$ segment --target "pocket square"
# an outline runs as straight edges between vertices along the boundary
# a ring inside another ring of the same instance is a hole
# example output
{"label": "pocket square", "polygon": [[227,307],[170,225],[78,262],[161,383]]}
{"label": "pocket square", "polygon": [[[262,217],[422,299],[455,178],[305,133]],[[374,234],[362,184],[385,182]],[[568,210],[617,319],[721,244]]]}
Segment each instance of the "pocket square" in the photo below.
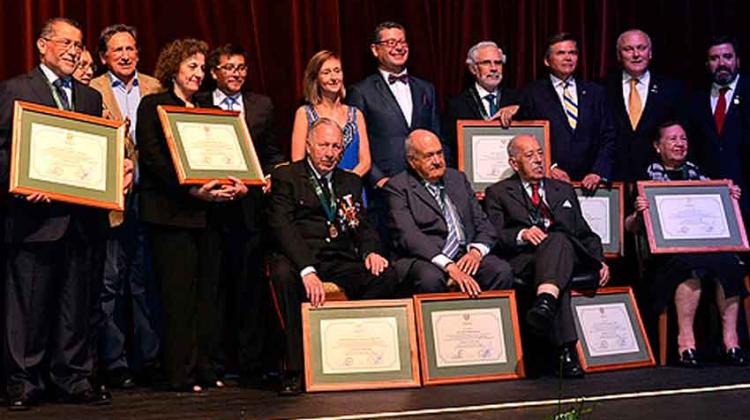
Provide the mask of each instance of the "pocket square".
{"label": "pocket square", "polygon": [[570,201],[569,200],[565,200],[565,201],[562,206],[564,208],[572,208],[572,205]]}

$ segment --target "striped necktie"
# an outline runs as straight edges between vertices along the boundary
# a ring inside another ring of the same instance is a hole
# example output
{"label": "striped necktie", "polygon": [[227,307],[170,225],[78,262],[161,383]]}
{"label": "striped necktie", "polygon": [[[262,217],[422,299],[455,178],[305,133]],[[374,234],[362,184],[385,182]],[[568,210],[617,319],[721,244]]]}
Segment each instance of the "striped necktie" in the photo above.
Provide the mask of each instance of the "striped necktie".
{"label": "striped necktie", "polygon": [[570,86],[570,81],[565,81],[563,85],[563,105],[566,116],[569,124],[572,129],[575,130],[577,125],[578,113],[578,109],[577,104],[573,98],[569,90]]}
{"label": "striped necktie", "polygon": [[448,229],[448,233],[445,244],[442,250],[442,254],[453,260],[457,256],[461,246],[458,222],[454,214],[444,197],[444,188],[436,184],[428,183],[426,185],[428,190],[438,203],[446,222]]}

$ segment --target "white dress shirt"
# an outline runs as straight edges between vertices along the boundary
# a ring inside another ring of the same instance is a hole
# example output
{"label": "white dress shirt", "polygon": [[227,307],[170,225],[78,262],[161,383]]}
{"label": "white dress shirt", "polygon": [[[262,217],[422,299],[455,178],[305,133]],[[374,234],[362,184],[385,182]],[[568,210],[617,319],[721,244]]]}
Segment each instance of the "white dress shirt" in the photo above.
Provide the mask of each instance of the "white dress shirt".
{"label": "white dress shirt", "polygon": [[[559,98],[561,106],[563,106],[563,111],[565,114],[564,102],[564,98],[563,89],[566,81],[562,80],[551,74],[550,75],[550,79],[555,90]],[[570,76],[567,80],[569,85],[567,89],[572,100],[578,105],[578,101],[577,94],[575,78]]]}
{"label": "white dress shirt", "polygon": [[[738,81],[740,76],[738,74],[733,81],[726,85],[729,89],[725,93],[725,99],[726,107],[725,112],[728,112]],[[712,85],[711,90],[710,99],[712,114],[715,113],[716,108],[718,101],[719,91],[722,86],[714,82]]]}
{"label": "white dress shirt", "polygon": [[499,110],[500,96],[498,88],[494,92],[490,92],[484,89],[479,83],[475,83],[475,87],[477,91],[481,103],[485,111],[485,115],[486,115],[488,119],[492,117],[488,100],[487,101],[486,96],[490,94],[494,94],[496,103]]}
{"label": "white dress shirt", "polygon": [[[394,96],[408,125],[411,126],[412,122],[412,117],[413,105],[411,93],[410,84],[398,81],[392,84],[388,80],[389,72],[382,69],[378,69],[385,82]],[[407,70],[405,68],[401,73],[393,75],[398,76],[407,74]]]}
{"label": "white dress shirt", "polygon": [[[649,91],[650,73],[647,69],[641,76],[636,78],[639,82],[635,86],[640,97],[641,105],[641,112],[645,109]],[[633,77],[623,70],[622,75],[622,85],[623,97],[627,113],[630,114],[629,104],[630,90],[630,81]]]}
{"label": "white dress shirt", "polygon": [[[225,101],[228,96],[224,92],[217,88],[213,92],[213,104],[219,107],[224,110],[230,110],[227,106]],[[241,91],[231,96],[236,100],[231,111],[239,111],[244,117],[244,103]]]}
{"label": "white dress shirt", "polygon": [[[44,64],[40,64],[40,67],[43,73],[49,82],[51,88],[54,90],[54,82],[60,78],[48,67]],[[67,97],[68,102],[72,110],[76,109],[73,102],[72,91],[72,75],[71,78],[71,84],[62,88],[65,93]],[[53,96],[57,94],[56,90]]]}

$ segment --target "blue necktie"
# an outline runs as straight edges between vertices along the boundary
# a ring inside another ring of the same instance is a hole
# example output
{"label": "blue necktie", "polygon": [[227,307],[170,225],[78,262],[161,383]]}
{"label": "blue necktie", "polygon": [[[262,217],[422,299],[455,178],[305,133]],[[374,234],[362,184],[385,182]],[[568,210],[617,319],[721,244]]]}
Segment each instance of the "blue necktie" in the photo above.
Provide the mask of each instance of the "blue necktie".
{"label": "blue necktie", "polygon": [[488,101],[489,105],[489,117],[493,116],[497,113],[499,109],[498,104],[496,100],[497,96],[491,93],[483,97]]}
{"label": "blue necktie", "polygon": [[59,97],[60,103],[63,109],[69,111],[73,111],[68,97],[65,91],[64,87],[71,87],[71,83],[70,79],[63,79],[59,78],[52,83]]}
{"label": "blue necktie", "polygon": [[455,217],[444,198],[444,191],[441,186],[429,183],[426,185],[428,190],[438,203],[446,221],[448,229],[448,234],[442,253],[450,259],[454,259],[457,255],[460,249],[460,242],[458,222]]}
{"label": "blue necktie", "polygon": [[234,97],[229,97],[229,96],[224,99],[223,103],[225,104],[225,108],[223,109],[230,111],[235,111],[234,106],[237,102],[237,99]]}

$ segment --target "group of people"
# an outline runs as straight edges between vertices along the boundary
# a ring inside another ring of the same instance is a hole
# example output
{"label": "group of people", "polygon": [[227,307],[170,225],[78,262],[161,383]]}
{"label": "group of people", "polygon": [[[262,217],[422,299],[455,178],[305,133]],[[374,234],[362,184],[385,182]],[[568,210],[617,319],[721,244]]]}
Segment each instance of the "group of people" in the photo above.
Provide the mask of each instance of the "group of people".
{"label": "group of people", "polygon": [[[520,278],[533,297],[522,317],[529,333],[548,343],[559,375],[569,378],[584,376],[575,351],[577,337],[570,306],[570,279],[577,273],[588,273],[602,287],[611,277],[599,237],[586,224],[571,180],[592,191],[614,181],[726,178],[733,180],[732,195],[748,215],[743,155],[750,140],[750,113],[744,103],[748,87],[739,74],[738,46],[730,37],[711,40],[706,61],[712,77],[711,89],[691,101],[681,83],[650,73],[651,40],[642,30],[625,31],[616,42],[622,70],[600,84],[575,78],[579,51],[575,38],[566,32],[550,37],[544,60],[551,74],[518,91],[501,87],[506,55],[493,41],[481,41],[468,51],[466,63],[476,82],[448,102],[441,120],[434,85],[408,73],[409,45],[403,25],[385,21],[375,28],[369,49],[379,65],[376,73],[345,89],[341,57],[328,49],[314,54],[304,73],[304,104],[295,112],[288,160],[274,135],[273,107],[270,98],[246,90],[248,56],[241,48],[229,44],[210,50],[205,42],[189,38],[175,40],[161,49],[153,78],[138,71],[137,29],[117,23],[101,31],[97,52],[85,52],[80,24],[64,17],[46,21],[36,41],[41,63],[28,73],[0,84],[0,184],[7,192],[14,101],[22,100],[127,123],[125,212],[110,212],[53,201],[43,193],[2,197],[4,256],[3,372],[10,410],[25,410],[50,396],[71,403],[109,403],[109,386],[128,388],[162,371],[171,389],[193,392],[224,385],[224,374],[235,357],[241,386],[260,386],[269,361],[283,359],[282,395],[295,395],[302,391],[301,303],[325,304],[325,282],[335,283],[351,299],[388,298],[458,289],[473,297],[487,290],[512,289]],[[159,105],[218,108],[241,113],[265,173],[269,174],[263,187],[247,186],[234,177],[189,187],[179,184],[157,111]],[[679,362],[687,367],[700,365],[692,329],[702,282],[715,281],[727,363],[745,365],[737,334],[737,316],[745,269],[739,256],[731,254],[654,257],[647,262],[654,306],[663,306],[674,300],[678,315]],[[506,148],[515,175],[488,187],[481,203],[464,175],[450,166],[458,119],[498,120],[504,127],[519,119],[549,120],[552,150],[544,150],[532,135],[515,136]],[[632,212],[625,221],[628,231],[639,233],[648,202],[633,195]],[[285,336],[280,349],[272,346],[275,321]],[[688,132],[700,167],[688,161]],[[545,168],[545,153],[551,154],[552,168]]]}

